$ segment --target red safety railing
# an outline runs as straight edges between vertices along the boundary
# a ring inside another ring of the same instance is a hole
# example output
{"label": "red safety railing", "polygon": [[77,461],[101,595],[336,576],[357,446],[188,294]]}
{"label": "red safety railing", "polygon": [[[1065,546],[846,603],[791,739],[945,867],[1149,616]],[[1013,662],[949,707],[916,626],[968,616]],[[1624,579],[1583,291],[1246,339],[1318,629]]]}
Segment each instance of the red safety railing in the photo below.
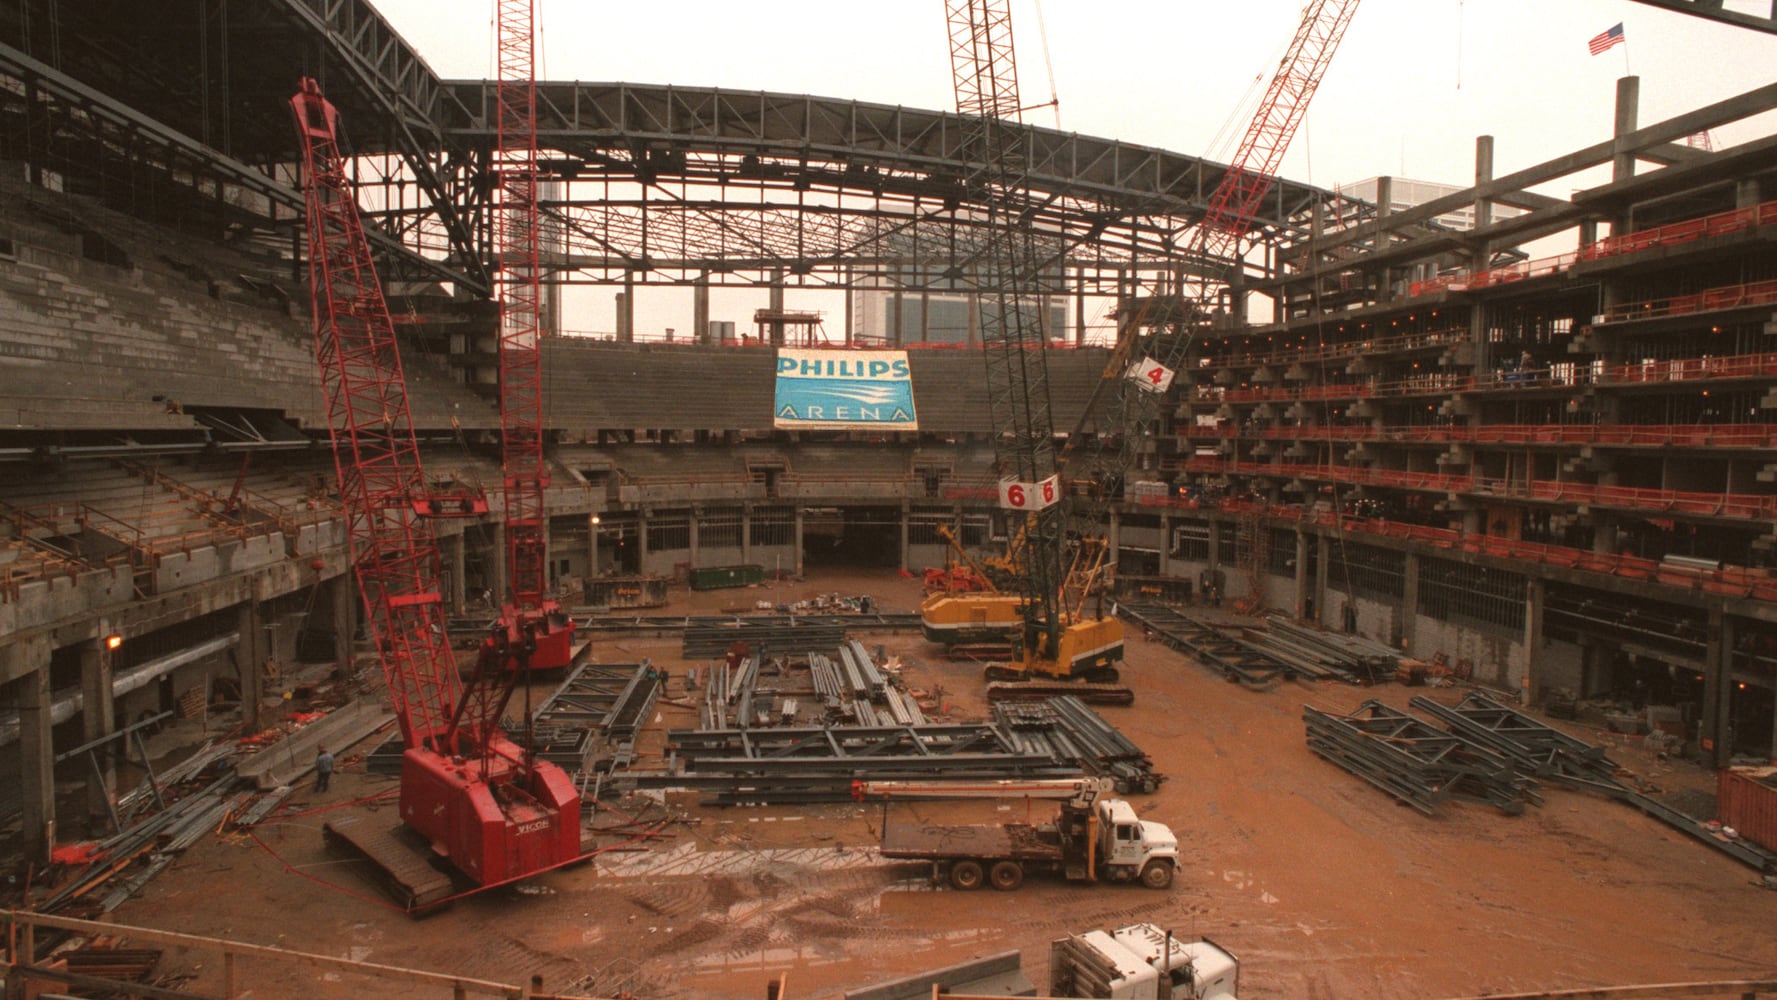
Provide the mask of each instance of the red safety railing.
{"label": "red safety railing", "polygon": [[1195,456],[1182,462],[1182,471],[1212,474],[1304,479],[1437,492],[1465,493],[1574,504],[1583,504],[1643,512],[1676,513],[1744,520],[1762,520],[1777,517],[1777,496],[1605,486],[1557,481],[1511,481],[1471,475],[1457,475],[1324,464],[1240,461],[1216,456]]}
{"label": "red safety railing", "polygon": [[1609,308],[1601,315],[1600,322],[1607,323],[1685,315],[1739,308],[1777,304],[1777,279],[1729,286],[1723,286],[1688,295],[1674,296],[1621,304]]}
{"label": "red safety railing", "polygon": [[1728,235],[1777,221],[1777,200],[1761,204],[1602,239],[1573,252],[1477,272],[1463,271],[1409,284],[1409,296],[1415,296],[1443,291],[1466,291],[1564,271],[1581,262],[1593,261],[1654,248],[1674,246],[1704,238]]}

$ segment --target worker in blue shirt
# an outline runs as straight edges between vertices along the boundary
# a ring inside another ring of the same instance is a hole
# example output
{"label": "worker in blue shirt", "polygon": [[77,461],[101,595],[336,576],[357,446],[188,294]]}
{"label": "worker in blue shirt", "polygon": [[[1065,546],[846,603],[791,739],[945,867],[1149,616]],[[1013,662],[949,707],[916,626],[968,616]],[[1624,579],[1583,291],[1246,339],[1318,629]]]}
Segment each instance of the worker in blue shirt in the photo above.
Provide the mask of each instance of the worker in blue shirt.
{"label": "worker in blue shirt", "polygon": [[316,778],[314,787],[316,792],[326,792],[335,761],[334,756],[323,746],[318,746],[315,767]]}

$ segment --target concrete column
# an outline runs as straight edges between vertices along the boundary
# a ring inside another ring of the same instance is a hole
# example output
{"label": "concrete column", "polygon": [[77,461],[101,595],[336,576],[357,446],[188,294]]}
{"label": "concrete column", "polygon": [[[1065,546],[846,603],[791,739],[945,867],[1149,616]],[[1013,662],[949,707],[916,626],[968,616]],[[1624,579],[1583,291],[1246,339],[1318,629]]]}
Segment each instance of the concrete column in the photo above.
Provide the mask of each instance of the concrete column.
{"label": "concrete column", "polygon": [[710,340],[710,324],[709,305],[710,289],[708,272],[702,272],[693,284],[693,308],[692,343],[704,343]]}
{"label": "concrete column", "polygon": [[[1635,76],[1624,76],[1617,81],[1614,129],[1614,137],[1620,138],[1636,130],[1638,117],[1639,87],[1639,78]],[[1625,151],[1617,151],[1612,160],[1612,182],[1629,180],[1635,173],[1635,159],[1632,153]],[[1613,219],[1613,233],[1621,234],[1631,231],[1633,227],[1631,210],[1626,204]]]}
{"label": "concrete column", "polygon": [[[1620,78],[1617,82],[1613,137],[1619,138],[1635,131],[1638,118],[1639,78],[1631,75]],[[1635,172],[1635,162],[1633,154],[1626,151],[1619,151],[1614,155],[1612,163],[1612,182],[1621,181],[1633,177]]]}
{"label": "concrete column", "polygon": [[[102,634],[99,639],[80,643],[79,653],[82,699],[82,743],[93,742],[111,734],[115,729],[112,662]],[[108,818],[111,814],[112,794],[115,785],[114,755],[109,745],[93,750],[98,767],[96,776],[90,766],[86,767],[88,817]],[[105,627],[101,623],[100,632],[105,633]]]}
{"label": "concrete column", "polygon": [[[1343,623],[1332,616],[1331,611],[1327,606],[1328,592],[1329,565],[1331,560],[1332,538],[1324,534],[1316,536],[1317,555],[1314,588],[1316,619],[1321,624],[1342,627]],[[1346,600],[1355,601],[1355,595],[1349,595]]]}
{"label": "concrete column", "polygon": [[1106,539],[1107,545],[1106,559],[1108,565],[1114,572],[1120,561],[1120,513],[1113,509],[1108,512],[1109,521]]}
{"label": "concrete column", "polygon": [[1718,768],[1726,765],[1731,754],[1731,714],[1734,684],[1732,673],[1732,653],[1735,643],[1733,619],[1723,614],[1720,604],[1716,603],[1708,609],[1709,623],[1703,680],[1704,684],[1701,707],[1700,761],[1704,766]]}
{"label": "concrete column", "polygon": [[1307,574],[1309,545],[1309,536],[1299,526],[1295,533],[1295,614],[1297,618],[1303,618],[1308,607],[1312,605],[1317,617],[1320,612],[1319,602],[1315,597]]}
{"label": "concrete column", "polygon": [[[1382,176],[1377,179],[1376,215],[1378,223],[1384,223],[1392,213],[1392,177]],[[1377,298],[1379,302],[1387,302],[1392,300],[1390,270],[1384,267],[1377,276],[1378,285]],[[1387,238],[1385,229],[1379,228],[1373,243],[1373,248],[1379,251],[1385,248]]]}
{"label": "concrete column", "polygon": [[635,288],[633,272],[626,272],[624,278],[624,289],[617,297],[616,313],[617,339],[621,342],[633,342],[635,338],[634,321],[635,310],[634,305],[634,296]]}
{"label": "concrete column", "polygon": [[1086,334],[1086,298],[1085,294],[1086,280],[1085,267],[1076,269],[1076,287],[1074,297],[1075,314],[1073,343],[1077,346],[1083,345]]}
{"label": "concrete column", "polygon": [[447,564],[445,584],[448,592],[446,598],[449,607],[457,614],[462,614],[466,607],[466,567],[465,538],[463,533],[459,532],[441,539]]}
{"label": "concrete column", "polygon": [[700,565],[699,555],[700,551],[700,509],[693,507],[687,512],[688,530],[688,560],[691,567],[695,568]]}
{"label": "concrete column", "polygon": [[601,531],[601,518],[597,515],[590,515],[588,529],[588,576],[597,577],[601,575],[599,557],[599,538]]}
{"label": "concrete column", "polygon": [[556,575],[553,559],[553,524],[546,512],[542,518],[540,537],[542,549],[542,556],[544,585],[547,592],[553,592]]}
{"label": "concrete column", "polygon": [[636,521],[637,531],[637,571],[641,574],[647,574],[648,542],[648,518],[646,513],[638,513]]}
{"label": "concrete column", "polygon": [[[768,288],[769,301],[768,306],[773,312],[781,314],[785,307],[784,271],[780,269],[772,271]],[[779,320],[774,320],[770,327],[770,342],[777,346],[783,346],[786,339],[786,324]]]}
{"label": "concrete column", "polygon": [[970,295],[967,299],[966,309],[967,325],[964,342],[970,346],[982,343],[981,331],[980,302],[978,295]]}
{"label": "concrete column", "polygon": [[927,342],[931,341],[930,320],[930,294],[929,289],[922,289],[920,294],[919,309],[919,342]]}
{"label": "concrete column", "polygon": [[[1475,184],[1477,188],[1493,180],[1494,137],[1489,135],[1477,136],[1475,151]],[[1492,223],[1493,199],[1484,197],[1476,200],[1474,206],[1476,230],[1483,228]],[[1482,241],[1474,246],[1470,264],[1472,270],[1479,271],[1488,269],[1491,259],[1490,242]]]}
{"label": "concrete column", "polygon": [[854,324],[854,307],[853,288],[849,280],[843,289],[844,327],[844,342],[848,347],[855,343],[857,334]]}
{"label": "concrete column", "polygon": [[335,676],[343,678],[350,675],[352,664],[352,640],[356,631],[357,607],[353,574],[345,573],[335,578],[330,587],[334,626]]}
{"label": "concrete column", "polygon": [[793,543],[794,549],[793,556],[795,576],[801,577],[803,573],[804,533],[804,511],[799,505],[795,510],[794,515]]}
{"label": "concrete column", "polygon": [[904,297],[904,290],[897,285],[891,295],[888,313],[889,333],[886,339],[888,344],[897,348],[904,346],[904,339],[902,335],[902,328]]}
{"label": "concrete column", "polygon": [[740,515],[740,539],[741,561],[744,565],[752,563],[751,550],[751,507],[743,504]]}
{"label": "concrete column", "polygon": [[509,602],[506,528],[503,521],[490,525],[492,578],[487,585],[497,607]]}
{"label": "concrete column", "polygon": [[260,719],[260,707],[263,694],[264,663],[269,654],[263,626],[265,617],[257,600],[250,599],[237,606],[237,631],[240,638],[235,654],[240,673],[241,714],[243,722],[257,729]]}
{"label": "concrete column", "polygon": [[1539,659],[1543,643],[1543,611],[1546,587],[1545,580],[1533,576],[1528,579],[1526,606],[1524,640],[1526,650],[1520,700],[1525,705],[1541,703],[1541,689]]}
{"label": "concrete column", "polygon": [[1402,649],[1411,653],[1416,627],[1420,557],[1416,554],[1407,552],[1403,576],[1403,591],[1401,607],[1401,631]]}
{"label": "concrete column", "polygon": [[1749,208],[1755,206],[1761,202],[1759,185],[1756,179],[1745,179],[1737,182],[1735,190],[1736,202],[1736,208]]}
{"label": "concrete column", "polygon": [[910,503],[903,501],[900,508],[899,517],[899,531],[898,568],[906,572],[909,568],[910,542]]}
{"label": "concrete column", "polygon": [[47,864],[56,836],[50,678],[46,661],[37,669],[12,683],[9,701],[17,707],[20,724],[18,760],[21,813],[25,860],[41,866]]}
{"label": "concrete column", "polygon": [[1160,517],[1160,535],[1158,572],[1161,577],[1170,576],[1171,519],[1169,515],[1162,513]]}

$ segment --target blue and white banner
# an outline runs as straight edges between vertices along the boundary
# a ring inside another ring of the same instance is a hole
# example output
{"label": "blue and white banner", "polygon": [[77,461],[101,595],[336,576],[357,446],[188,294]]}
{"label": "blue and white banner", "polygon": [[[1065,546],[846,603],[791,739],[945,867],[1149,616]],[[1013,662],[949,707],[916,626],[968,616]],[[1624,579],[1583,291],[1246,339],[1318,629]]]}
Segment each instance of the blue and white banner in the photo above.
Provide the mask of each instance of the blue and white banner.
{"label": "blue and white banner", "polygon": [[777,353],[774,411],[774,427],[782,429],[852,429],[914,431],[918,429],[906,351],[872,351],[780,349]]}

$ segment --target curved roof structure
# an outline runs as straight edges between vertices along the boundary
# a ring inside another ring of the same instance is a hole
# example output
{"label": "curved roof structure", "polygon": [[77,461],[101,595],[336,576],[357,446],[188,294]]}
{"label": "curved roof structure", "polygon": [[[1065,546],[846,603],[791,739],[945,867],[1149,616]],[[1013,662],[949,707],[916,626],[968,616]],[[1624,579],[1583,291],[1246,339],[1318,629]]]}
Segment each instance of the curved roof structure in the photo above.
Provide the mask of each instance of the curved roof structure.
{"label": "curved roof structure", "polygon": [[[366,0],[273,0],[225,7],[142,5],[110,0],[48,11],[47,0],[25,0],[45,13],[0,24],[0,74],[15,83],[0,100],[20,104],[32,92],[39,122],[57,132],[68,175],[102,193],[128,178],[130,198],[151,182],[168,210],[216,216],[237,230],[279,232],[291,225],[293,145],[285,105],[300,76],[316,76],[345,117],[347,137],[364,159],[362,201],[379,209],[393,278],[444,278],[473,293],[486,293],[491,254],[481,229],[492,187],[484,176],[493,92],[488,81],[442,81]],[[956,115],[823,97],[640,84],[544,82],[540,87],[541,143],[560,184],[551,200],[561,235],[554,260],[561,280],[597,283],[712,281],[758,283],[781,272],[789,283],[838,285],[872,273],[900,287],[941,287],[968,270],[977,224],[972,192],[963,188]],[[1131,270],[1199,270],[1179,255],[1225,167],[1193,156],[1028,126],[1033,175],[1027,215],[1076,289],[1112,292]],[[1273,242],[1297,234],[1327,191],[1280,180],[1255,223],[1253,239]]]}

